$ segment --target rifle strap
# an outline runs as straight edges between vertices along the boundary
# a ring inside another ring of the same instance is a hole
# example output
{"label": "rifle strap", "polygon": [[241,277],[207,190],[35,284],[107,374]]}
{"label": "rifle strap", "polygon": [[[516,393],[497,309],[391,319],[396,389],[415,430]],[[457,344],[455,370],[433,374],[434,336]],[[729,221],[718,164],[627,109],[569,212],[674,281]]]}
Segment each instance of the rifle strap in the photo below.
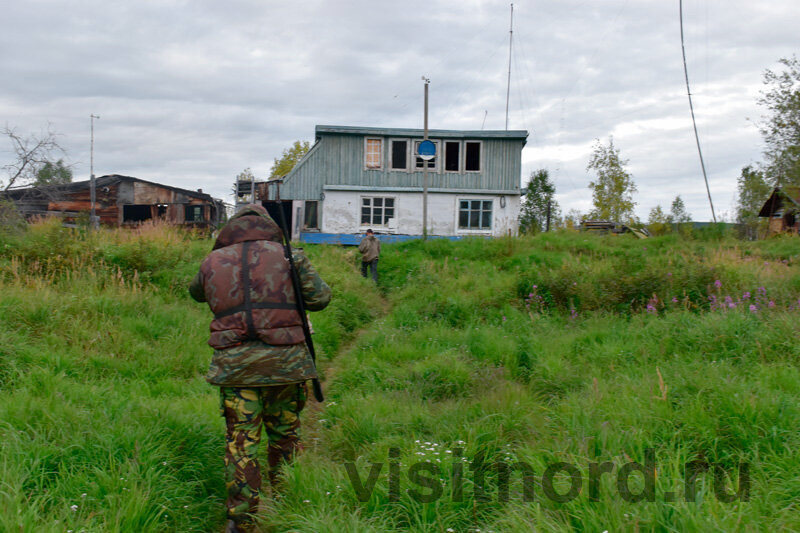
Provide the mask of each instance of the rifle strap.
{"label": "rifle strap", "polygon": [[251,340],[258,338],[255,328],[252,310],[253,310],[253,304],[251,298],[251,285],[249,261],[249,250],[251,242],[247,241],[243,243],[241,271],[244,299],[241,310],[245,312],[245,316],[247,331],[247,338]]}

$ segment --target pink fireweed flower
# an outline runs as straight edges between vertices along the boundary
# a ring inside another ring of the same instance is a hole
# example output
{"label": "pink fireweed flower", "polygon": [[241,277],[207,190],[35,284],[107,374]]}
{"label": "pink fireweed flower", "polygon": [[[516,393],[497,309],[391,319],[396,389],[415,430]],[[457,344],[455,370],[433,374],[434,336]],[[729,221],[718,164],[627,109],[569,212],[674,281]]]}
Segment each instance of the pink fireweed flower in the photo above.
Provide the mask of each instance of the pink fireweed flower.
{"label": "pink fireweed flower", "polygon": [[771,300],[768,303],[768,307],[770,308],[774,308],[775,306],[775,302]]}
{"label": "pink fireweed flower", "polygon": [[714,284],[716,288],[721,288],[722,283],[721,282],[718,278],[717,280],[715,280]]}
{"label": "pink fireweed flower", "polygon": [[756,305],[752,304],[749,307],[750,312],[754,313],[758,311],[758,309]]}
{"label": "pink fireweed flower", "polygon": [[678,303],[678,301],[677,297],[674,297],[671,299],[672,303]]}

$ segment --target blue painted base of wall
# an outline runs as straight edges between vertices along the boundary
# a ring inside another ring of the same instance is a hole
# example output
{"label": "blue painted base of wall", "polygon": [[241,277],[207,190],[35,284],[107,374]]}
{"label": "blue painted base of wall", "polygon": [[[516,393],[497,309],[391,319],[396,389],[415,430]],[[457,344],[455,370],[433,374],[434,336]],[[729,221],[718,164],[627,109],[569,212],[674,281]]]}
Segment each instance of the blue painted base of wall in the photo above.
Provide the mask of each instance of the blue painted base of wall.
{"label": "blue painted base of wall", "polygon": [[[308,243],[319,244],[358,245],[366,234],[346,234],[342,233],[336,234],[328,233],[306,232],[301,232],[299,241]],[[421,239],[422,235],[374,234],[380,241],[386,243],[393,243]],[[439,236],[429,235],[427,239],[440,239],[459,240],[463,238],[462,236]]]}

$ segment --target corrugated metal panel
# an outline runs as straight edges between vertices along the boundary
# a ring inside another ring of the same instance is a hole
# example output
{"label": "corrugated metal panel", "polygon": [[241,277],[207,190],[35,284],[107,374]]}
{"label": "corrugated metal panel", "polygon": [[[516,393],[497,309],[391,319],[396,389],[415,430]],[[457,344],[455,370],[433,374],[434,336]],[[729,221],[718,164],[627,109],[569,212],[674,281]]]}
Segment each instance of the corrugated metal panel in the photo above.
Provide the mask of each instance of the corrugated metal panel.
{"label": "corrugated metal panel", "polygon": [[[284,180],[280,193],[282,198],[300,200],[321,200],[324,185],[349,185],[369,187],[422,187],[424,183],[423,172],[388,171],[390,156],[390,139],[404,139],[417,140],[422,138],[422,130],[391,130],[356,128],[346,132],[329,131],[324,128],[344,128],[317,126],[318,143]],[[429,172],[429,187],[453,189],[483,189],[508,191],[509,195],[520,191],[521,153],[528,132],[462,132],[446,130],[432,130],[429,136],[433,140],[447,138],[457,138],[478,140],[482,141],[481,172],[446,172]],[[383,168],[379,170],[364,170],[365,137],[383,138]],[[435,135],[437,131],[446,132],[449,137]],[[415,160],[412,155],[410,165]]]}

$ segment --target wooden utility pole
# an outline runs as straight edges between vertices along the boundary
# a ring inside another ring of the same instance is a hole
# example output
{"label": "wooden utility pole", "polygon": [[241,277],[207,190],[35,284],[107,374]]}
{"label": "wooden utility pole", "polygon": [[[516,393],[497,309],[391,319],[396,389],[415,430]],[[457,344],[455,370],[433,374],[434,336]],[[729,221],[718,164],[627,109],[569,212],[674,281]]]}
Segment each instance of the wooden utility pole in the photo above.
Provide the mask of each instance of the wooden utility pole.
{"label": "wooden utility pole", "polygon": [[[428,161],[423,159],[423,174],[424,178],[423,189],[423,241],[427,240],[427,206],[428,184]],[[424,85],[424,140],[428,140],[428,88],[430,81],[430,79],[423,77]]]}
{"label": "wooden utility pole", "polygon": [[96,200],[96,192],[95,175],[93,169],[93,147],[94,143],[93,124],[95,119],[99,119],[100,117],[90,113],[91,132],[90,139],[90,226],[96,229],[99,225],[96,216],[96,210],[95,206]]}
{"label": "wooden utility pole", "polygon": [[547,209],[546,216],[546,232],[550,232],[551,218],[551,198],[548,197]]}

